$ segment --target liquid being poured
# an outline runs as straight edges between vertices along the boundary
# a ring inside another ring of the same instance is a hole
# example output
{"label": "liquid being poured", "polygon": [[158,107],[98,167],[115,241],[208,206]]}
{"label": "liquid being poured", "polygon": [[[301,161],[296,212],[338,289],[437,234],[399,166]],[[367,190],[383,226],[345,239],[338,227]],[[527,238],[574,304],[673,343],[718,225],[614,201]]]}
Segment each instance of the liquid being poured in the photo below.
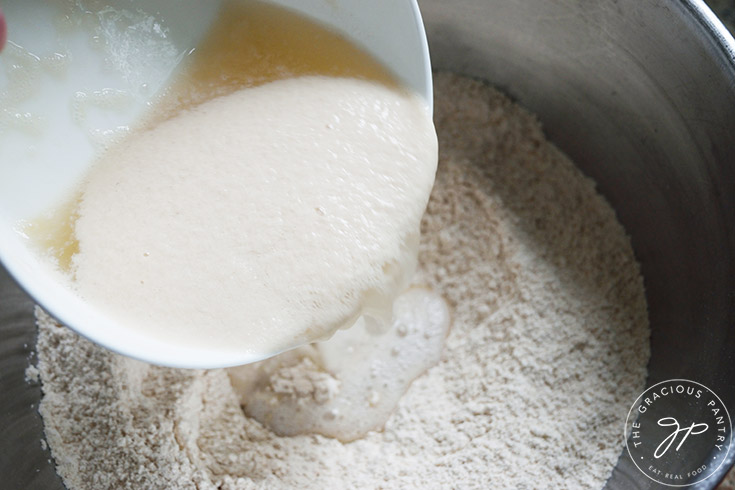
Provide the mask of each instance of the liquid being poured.
{"label": "liquid being poured", "polygon": [[[26,227],[25,232],[71,276],[74,291],[125,325],[159,339],[262,357],[331,335],[336,329],[349,326],[363,315],[389,322],[392,301],[409,280],[415,266],[419,224],[432,185],[436,164],[436,137],[426,103],[397,85],[378,63],[340,36],[293,13],[260,2],[229,2],[208,36],[188,59],[175,82],[159,98],[151,114],[139,128],[107,150],[87,176],[74,199]],[[106,92],[99,92],[93,99],[103,106]]]}
{"label": "liquid being poured", "polygon": [[80,251],[72,257],[73,287],[87,301],[102,308],[121,323],[160,340],[262,358],[331,335],[336,329],[348,327],[363,313],[390,319],[390,303],[409,282],[415,266],[420,222],[432,188],[437,158],[436,138],[426,105],[418,96],[363,80],[326,77],[300,77],[272,82],[219,97],[177,115],[114,146],[94,167],[83,184],[75,229]]}
{"label": "liquid being poured", "polygon": [[[112,146],[90,172],[76,196],[49,215],[30,223],[24,231],[73,278],[72,287],[84,298],[111,313],[123,323],[163,340],[266,355],[299,345],[304,346],[260,364],[231,371],[234,386],[240,391],[246,412],[282,435],[314,432],[349,441],[382,426],[413,379],[438,360],[450,320],[443,299],[426,290],[413,289],[392,302],[408,284],[416,262],[419,225],[432,185],[436,164],[436,138],[425,102],[401,88],[375,60],[336,34],[290,12],[259,2],[229,2],[209,35],[186,60],[175,82],[160,95],[141,126]],[[307,345],[355,323],[324,343]],[[96,105],[105,103],[103,92],[93,96]]]}
{"label": "liquid being poured", "polygon": [[450,323],[448,307],[439,295],[423,288],[411,288],[398,297],[394,305],[394,316],[388,331],[378,334],[369,330],[362,321],[349,329],[340,331],[327,341],[293,350],[262,362],[229,369],[230,379],[246,413],[282,436],[316,433],[348,442],[364,436],[368,431],[381,429],[412,381],[438,362]]}

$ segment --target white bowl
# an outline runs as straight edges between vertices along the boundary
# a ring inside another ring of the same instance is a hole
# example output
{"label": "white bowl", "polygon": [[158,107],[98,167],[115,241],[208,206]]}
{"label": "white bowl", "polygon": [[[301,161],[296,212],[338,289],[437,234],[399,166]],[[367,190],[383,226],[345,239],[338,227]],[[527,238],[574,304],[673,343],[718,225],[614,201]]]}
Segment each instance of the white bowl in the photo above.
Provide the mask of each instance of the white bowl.
{"label": "white bowl", "polygon": [[[18,222],[35,218],[69,194],[95,158],[96,150],[88,132],[130,125],[141,115],[155,92],[164,86],[185,54],[194,48],[215,18],[221,2],[193,0],[109,1],[114,7],[128,11],[130,15],[121,19],[113,10],[96,15],[100,47],[95,47],[82,30],[66,28],[62,2],[32,2],[16,0],[2,3],[9,27],[9,43],[0,58],[0,95],[12,82],[30,93],[20,100],[0,99],[0,169],[0,261],[22,287],[49,313],[82,335],[118,353],[160,365],[193,368],[213,368],[237,365],[258,360],[237,352],[222,352],[155,340],[138,331],[125,327],[76,296],[63,282],[61,276],[20,236]],[[334,28],[372,54],[405,83],[431,101],[432,88],[428,47],[416,0],[376,0],[369,2],[357,0],[274,0],[276,4],[291,8]],[[115,111],[101,109],[102,99],[120,102]],[[130,23],[129,29],[104,29],[114,23]],[[94,95],[107,89],[107,99]],[[57,54],[61,47],[72,55]]]}

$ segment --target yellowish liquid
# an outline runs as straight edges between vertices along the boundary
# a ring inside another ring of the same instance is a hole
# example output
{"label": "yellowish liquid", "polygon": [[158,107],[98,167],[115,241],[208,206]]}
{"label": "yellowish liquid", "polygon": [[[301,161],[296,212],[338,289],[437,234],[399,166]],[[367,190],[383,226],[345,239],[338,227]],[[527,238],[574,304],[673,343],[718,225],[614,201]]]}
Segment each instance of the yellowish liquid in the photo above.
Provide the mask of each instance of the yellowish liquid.
{"label": "yellowish liquid", "polygon": [[63,271],[71,271],[73,257],[79,250],[79,243],[75,236],[74,227],[78,214],[78,207],[82,196],[78,194],[73,198],[56,207],[53,212],[43,215],[25,224],[22,231],[34,244],[52,258]]}
{"label": "yellowish liquid", "polygon": [[[376,60],[340,35],[292,11],[263,2],[252,0],[230,0],[223,5],[222,10],[206,37],[184,62],[181,72],[158,99],[141,127],[148,127],[175,115],[180,111],[243,88],[252,87],[282,79],[311,75],[358,78],[372,80],[392,86],[398,84],[388,71]],[[80,249],[74,230],[82,194],[77,192],[73,198],[57,207],[53,211],[26,224],[22,230],[34,244],[56,261],[61,270],[72,271],[73,257]]]}
{"label": "yellowish liquid", "polygon": [[218,19],[204,40],[186,61],[180,76],[162,99],[155,113],[170,113],[243,88],[256,86],[282,79],[311,75],[360,78],[395,85],[395,80],[379,62],[340,35],[292,11],[260,1],[249,0],[243,1],[230,0],[224,4]]}

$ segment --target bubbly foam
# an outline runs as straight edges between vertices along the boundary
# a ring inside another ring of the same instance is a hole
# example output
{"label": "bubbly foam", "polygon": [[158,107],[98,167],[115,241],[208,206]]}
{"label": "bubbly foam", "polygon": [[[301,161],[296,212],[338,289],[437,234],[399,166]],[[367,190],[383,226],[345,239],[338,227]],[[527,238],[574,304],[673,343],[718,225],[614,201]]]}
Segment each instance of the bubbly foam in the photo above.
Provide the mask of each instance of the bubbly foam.
{"label": "bubbly foam", "polygon": [[338,328],[352,325],[361,315],[389,319],[392,300],[406,286],[415,266],[420,221],[432,187],[437,159],[437,144],[430,113],[420,97],[376,82],[345,78],[299,77],[235,92],[183,112],[149,130],[136,133],[108,151],[84,182],[75,229],[80,251],[72,257],[73,287],[87,300],[110,313],[122,323],[166,341],[265,356],[332,335]]}

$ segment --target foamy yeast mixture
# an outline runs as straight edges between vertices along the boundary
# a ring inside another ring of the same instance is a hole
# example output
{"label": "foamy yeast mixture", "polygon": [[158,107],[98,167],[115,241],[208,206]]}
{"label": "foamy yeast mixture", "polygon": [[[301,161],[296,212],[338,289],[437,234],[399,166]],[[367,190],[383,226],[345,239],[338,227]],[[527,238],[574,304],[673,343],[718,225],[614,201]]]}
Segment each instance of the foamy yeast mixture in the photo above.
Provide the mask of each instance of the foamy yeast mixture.
{"label": "foamy yeast mixture", "polygon": [[74,286],[84,298],[105,309],[126,324],[167,341],[260,354],[271,353],[329,336],[338,328],[351,325],[362,315],[390,321],[392,300],[407,285],[415,266],[420,223],[434,180],[437,158],[436,137],[427,104],[416,95],[375,82],[348,78],[304,76],[240,90],[189,109],[116,145],[94,166],[83,185],[75,231],[80,250],[72,259]]}
{"label": "foamy yeast mixture", "polygon": [[395,299],[392,325],[384,332],[374,332],[363,318],[350,329],[339,331],[329,340],[298,348],[258,363],[235,367],[228,370],[233,388],[245,412],[278,435],[287,436],[316,433],[344,441],[356,440],[372,430],[380,430],[396,407],[401,397],[415,379],[439,361],[450,323],[448,306],[440,295],[424,288],[412,287]]}

